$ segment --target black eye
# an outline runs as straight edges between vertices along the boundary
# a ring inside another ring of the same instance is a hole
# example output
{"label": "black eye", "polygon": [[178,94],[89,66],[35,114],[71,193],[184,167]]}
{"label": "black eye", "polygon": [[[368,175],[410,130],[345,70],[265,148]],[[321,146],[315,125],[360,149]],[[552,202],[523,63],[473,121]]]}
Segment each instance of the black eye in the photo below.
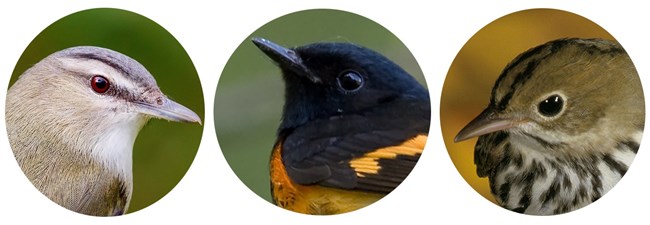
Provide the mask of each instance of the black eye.
{"label": "black eye", "polygon": [[108,90],[110,86],[109,82],[106,78],[102,76],[96,75],[91,78],[91,86],[94,91],[98,93],[104,93]]}
{"label": "black eye", "polygon": [[343,89],[344,91],[349,92],[357,91],[358,90],[363,86],[364,82],[363,78],[358,72],[352,71],[348,71],[341,73],[337,79],[339,87]]}
{"label": "black eye", "polygon": [[552,95],[547,98],[541,102],[539,103],[538,110],[542,115],[549,117],[557,115],[560,111],[561,112],[564,105],[563,103],[564,101],[562,97],[558,95]]}

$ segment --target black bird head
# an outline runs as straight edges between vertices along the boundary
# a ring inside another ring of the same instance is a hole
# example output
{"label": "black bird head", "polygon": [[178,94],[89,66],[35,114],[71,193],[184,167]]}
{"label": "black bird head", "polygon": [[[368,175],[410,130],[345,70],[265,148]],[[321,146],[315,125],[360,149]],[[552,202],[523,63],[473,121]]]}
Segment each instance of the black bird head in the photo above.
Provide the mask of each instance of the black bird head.
{"label": "black bird head", "polygon": [[399,66],[375,51],[356,45],[348,43],[316,43],[289,49],[262,38],[252,38],[253,43],[278,64],[282,71],[285,82],[285,102],[282,123],[280,127],[280,131],[297,127],[311,120],[322,119],[350,114],[361,114],[377,106],[400,100],[426,101],[427,106],[429,99],[428,92],[411,76]]}

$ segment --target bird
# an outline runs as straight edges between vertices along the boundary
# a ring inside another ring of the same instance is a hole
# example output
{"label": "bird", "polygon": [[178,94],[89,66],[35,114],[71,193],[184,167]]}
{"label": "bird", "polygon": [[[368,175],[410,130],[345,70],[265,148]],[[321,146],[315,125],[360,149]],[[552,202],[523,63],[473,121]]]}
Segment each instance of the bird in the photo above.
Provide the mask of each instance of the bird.
{"label": "bird", "polygon": [[109,49],[92,46],[75,46],[58,51],[44,58],[25,71],[8,90],[5,110],[7,130],[10,144],[19,166],[34,186],[52,201],[72,211],[93,216],[117,216],[127,212],[133,188],[132,161],[133,146],[140,129],[152,118],[156,118],[180,122],[201,123],[200,117],[191,110],[167,97],[159,88],[154,78],[143,65],[130,57]]}
{"label": "bird", "polygon": [[643,131],[645,114],[644,99],[640,79],[630,58],[620,44],[615,41],[599,38],[560,38],[527,50],[518,56],[506,66],[494,84],[488,106],[474,119],[461,129],[455,138],[455,143],[478,136],[473,157],[478,177],[488,177],[491,192],[498,205],[515,212],[534,215],[552,215],[570,212],[583,207],[599,199],[610,190],[626,173],[638,151]]}
{"label": "bird", "polygon": [[412,170],[423,152],[430,124],[430,103],[428,91],[402,68],[381,54],[353,43],[319,42],[289,49],[263,38],[256,38],[251,41],[280,68],[285,85],[285,98],[281,121],[277,131],[277,140],[273,147],[269,163],[271,190],[273,202],[280,207],[303,214],[327,215],[344,213],[360,209],[377,201],[396,188]]}

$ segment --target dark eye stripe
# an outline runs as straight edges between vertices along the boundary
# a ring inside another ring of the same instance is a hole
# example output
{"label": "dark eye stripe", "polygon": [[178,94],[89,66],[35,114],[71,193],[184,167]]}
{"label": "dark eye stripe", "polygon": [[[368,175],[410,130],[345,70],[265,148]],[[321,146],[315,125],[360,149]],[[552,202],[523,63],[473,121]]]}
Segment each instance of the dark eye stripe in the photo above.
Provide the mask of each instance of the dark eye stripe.
{"label": "dark eye stripe", "polygon": [[79,59],[95,60],[100,62],[114,69],[123,75],[125,79],[129,79],[135,83],[156,83],[153,77],[144,74],[148,74],[147,70],[140,64],[134,60],[130,58],[126,57],[120,57],[120,55],[115,56],[110,54],[99,52],[100,53],[92,52],[85,52],[81,53],[77,53],[66,55],[69,57]]}
{"label": "dark eye stripe", "polygon": [[81,53],[77,54],[71,56],[77,58],[90,59],[99,61],[113,68],[123,74],[127,75],[131,73],[131,70],[127,68],[116,62],[116,59],[110,58],[112,57],[106,56],[102,57],[96,54],[88,53]]}

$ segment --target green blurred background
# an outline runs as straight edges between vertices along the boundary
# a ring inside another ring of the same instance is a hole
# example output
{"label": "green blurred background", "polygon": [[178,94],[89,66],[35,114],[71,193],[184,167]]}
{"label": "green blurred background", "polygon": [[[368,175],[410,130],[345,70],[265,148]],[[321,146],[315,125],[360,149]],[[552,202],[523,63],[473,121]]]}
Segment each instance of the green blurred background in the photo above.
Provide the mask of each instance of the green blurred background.
{"label": "green blurred background", "polygon": [[[200,117],[204,119],[204,100],[198,75],[189,57],[177,40],[161,26],[145,17],[131,12],[117,9],[101,8],[82,11],[67,16],[50,25],[33,40],[20,58],[11,76],[10,87],[21,74],[31,66],[50,54],[69,47],[87,45],[108,48],[127,55],[143,64],[155,78],[162,91],[170,98],[196,112]],[[152,204],[163,197],[177,184],[187,171],[195,156],[201,139],[203,127],[197,124],[178,123],[152,119],[140,132],[135,144],[133,153],[134,191],[128,212],[135,212]]]}
{"label": "green blurred background", "polygon": [[454,60],[449,70],[442,90],[440,114],[442,134],[450,156],[457,169],[466,181],[480,194],[491,201],[495,201],[490,192],[487,178],[479,178],[476,174],[476,167],[474,163],[474,148],[477,138],[454,144],[453,139],[458,132],[487,106],[493,85],[505,66],[519,54],[529,49],[555,39],[568,37],[601,38],[613,40],[612,36],[595,23],[583,17],[569,12],[552,9],[532,9],[513,13],[500,18],[486,25],[467,41]]}
{"label": "green blurred background", "polygon": [[217,138],[224,155],[236,175],[254,192],[267,201],[271,201],[269,173],[268,168],[270,154],[276,138],[276,130],[280,122],[283,104],[284,86],[279,68],[249,40],[253,37],[263,37],[286,47],[293,47],[316,42],[351,42],[374,50],[384,55],[399,65],[426,86],[423,75],[415,59],[403,43],[387,29],[368,19],[358,15],[342,11],[323,9],[316,9],[297,12],[280,17],[266,24],[254,32],[240,44],[227,63],[220,78],[216,92],[214,113]]}

